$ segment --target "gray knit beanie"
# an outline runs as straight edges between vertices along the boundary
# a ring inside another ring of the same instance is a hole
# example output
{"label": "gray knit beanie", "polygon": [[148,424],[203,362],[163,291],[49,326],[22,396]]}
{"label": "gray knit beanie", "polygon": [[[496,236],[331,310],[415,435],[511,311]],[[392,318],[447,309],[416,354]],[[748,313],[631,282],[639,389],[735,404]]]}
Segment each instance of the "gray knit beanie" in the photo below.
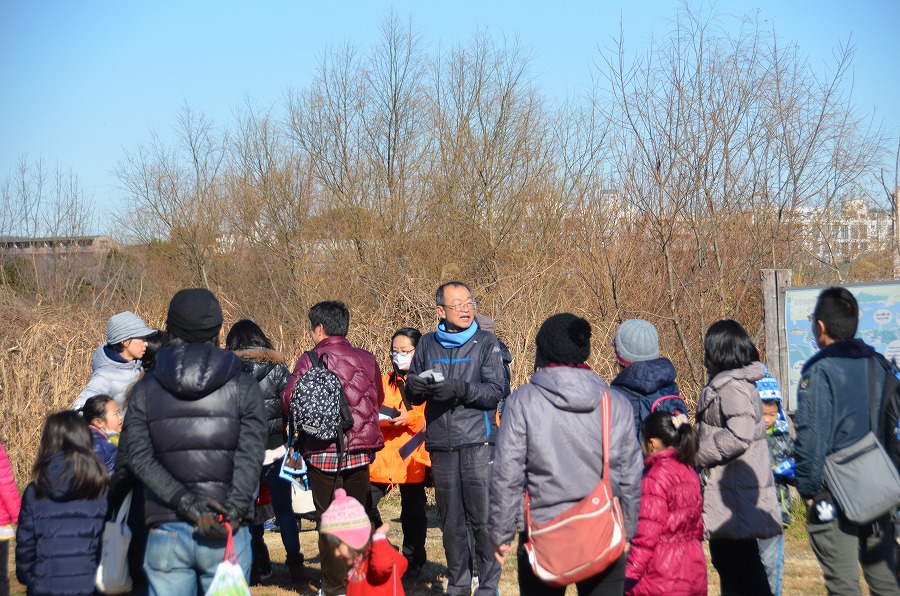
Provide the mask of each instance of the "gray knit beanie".
{"label": "gray knit beanie", "polygon": [[616,333],[613,345],[617,359],[622,366],[628,366],[635,362],[651,360],[659,358],[659,341],[658,332],[654,325],[648,321],[641,319],[630,319],[623,322],[619,327]]}

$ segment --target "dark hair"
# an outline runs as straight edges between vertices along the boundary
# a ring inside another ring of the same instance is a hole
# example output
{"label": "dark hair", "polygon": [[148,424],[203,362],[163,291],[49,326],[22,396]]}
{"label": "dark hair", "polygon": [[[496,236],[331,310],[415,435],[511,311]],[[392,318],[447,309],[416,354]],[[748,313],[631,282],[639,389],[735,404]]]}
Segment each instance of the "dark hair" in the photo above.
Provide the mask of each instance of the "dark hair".
{"label": "dark hair", "polygon": [[82,409],[82,418],[90,425],[96,419],[105,420],[107,412],[107,404],[115,399],[107,395],[96,395],[86,400]]}
{"label": "dark hair", "polygon": [[259,326],[251,320],[247,319],[243,319],[238,321],[232,326],[227,335],[225,345],[226,349],[233,351],[246,347],[259,347],[269,349],[273,349],[272,343]]}
{"label": "dark hair", "polygon": [[[412,344],[414,348],[417,346],[418,342],[422,335],[420,331],[414,328],[409,327],[405,327],[396,330],[390,339],[389,349],[392,350],[394,341],[397,337],[403,336],[408,338]],[[401,382],[405,384],[403,380],[407,374],[406,371],[399,371],[391,358],[392,370],[388,378],[388,383],[395,388],[400,388]]]}
{"label": "dark hair", "polygon": [[151,370],[154,366],[157,352],[161,349],[164,344],[164,334],[159,330],[155,330],[154,333],[144,338],[147,343],[145,352],[141,359],[142,368],[146,371]]}
{"label": "dark hair", "polygon": [[69,488],[68,496],[77,499],[95,499],[103,494],[109,479],[109,472],[93,451],[92,437],[87,422],[76,412],[70,410],[47,415],[36,460],[33,469],[33,477],[37,498],[43,498],[52,493],[55,484],[59,482],[58,474],[51,474],[49,463],[54,456],[63,455],[65,459],[71,480]]}
{"label": "dark hair", "polygon": [[324,301],[316,304],[309,309],[308,317],[313,330],[321,324],[324,332],[328,337],[335,336],[345,337],[348,333],[350,315],[349,310],[343,302],[339,301]]}
{"label": "dark hair", "polygon": [[124,340],[123,342],[119,342],[110,344],[108,342],[107,346],[114,351],[119,354],[121,354],[126,349],[124,344]]}
{"label": "dark hair", "polygon": [[435,302],[436,306],[445,306],[445,289],[449,287],[463,287],[468,291],[471,296],[472,292],[471,288],[466,284],[460,281],[453,281],[449,281],[439,286],[435,295]]}
{"label": "dark hair", "polygon": [[[658,439],[665,447],[674,449],[676,453],[676,459],[689,466],[694,466],[699,449],[699,433],[685,418],[676,428],[676,417],[668,412],[658,411],[650,414],[641,424],[641,434],[645,443],[652,439]],[[686,418],[685,414],[681,414],[677,417]]]}
{"label": "dark hair", "polygon": [[829,337],[837,341],[852,339],[856,335],[859,319],[859,310],[857,300],[850,291],[843,287],[833,286],[822,291],[817,299],[813,315],[814,320],[822,322]]}
{"label": "dark hair", "polygon": [[405,327],[396,330],[392,336],[390,342],[390,347],[392,350],[394,341],[398,336],[403,336],[409,338],[413,346],[416,347],[422,335],[420,331],[414,328],[409,327]]}
{"label": "dark hair", "polygon": [[759,360],[759,353],[746,331],[740,324],[733,320],[728,319],[715,322],[707,330],[704,342],[704,364],[710,380],[723,371],[741,368]]}

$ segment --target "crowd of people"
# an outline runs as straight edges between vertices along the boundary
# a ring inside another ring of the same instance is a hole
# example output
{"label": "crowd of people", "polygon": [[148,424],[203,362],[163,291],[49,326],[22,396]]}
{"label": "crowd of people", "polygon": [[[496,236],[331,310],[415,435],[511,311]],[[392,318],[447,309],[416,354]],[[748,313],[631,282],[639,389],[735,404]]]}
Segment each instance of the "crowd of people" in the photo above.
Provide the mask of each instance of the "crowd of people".
{"label": "crowd of people", "polygon": [[[781,595],[784,563],[783,529],[792,522],[792,490],[807,504],[807,530],[829,594],[859,594],[859,564],[872,594],[900,594],[893,559],[894,529],[890,511],[864,526],[847,520],[823,480],[823,459],[869,432],[869,404],[891,373],[876,366],[874,349],[855,337],[859,313],[855,297],[842,287],[822,291],[810,319],[819,350],[803,367],[793,434],[781,403],[781,391],[744,328],[733,319],[714,322],[704,336],[704,364],[708,379],[692,412],[680,395],[674,365],[660,354],[658,330],[646,319],[625,320],[617,329],[611,350],[620,371],[608,384],[587,364],[593,352],[591,323],[571,313],[548,316],[535,336],[534,374],[510,394],[510,354],[464,282],[441,284],[434,297],[438,323],[433,332],[401,327],[390,336],[390,370],[383,375],[375,356],[349,342],[350,310],[340,301],[323,301],[309,308],[309,335],[315,347],[291,365],[254,321],[240,319],[225,335],[220,301],[206,289],[184,289],[172,296],[163,332],[151,328],[136,314],[124,311],[109,318],[106,341],[94,351],[91,377],[70,410],[47,415],[31,480],[20,498],[5,451],[0,444],[0,596],[7,593],[8,540],[15,535],[16,576],[30,594],[94,594],[103,528],[130,494],[128,561],[135,594],[207,594],[228,551],[249,585],[268,582],[273,567],[263,536],[265,521],[275,518],[292,583],[316,581],[301,551],[293,492],[310,490],[319,534],[320,595],[404,594],[403,582],[420,577],[427,562],[427,487],[434,486],[446,564],[445,594],[496,595],[505,559],[515,548],[519,594],[565,594],[565,581],[550,581],[530,545],[533,527],[581,523],[566,514],[606,482],[614,496],[609,514],[622,528],[608,565],[574,582],[580,595],[700,595],[708,593],[705,539],[724,594]],[[294,421],[296,391],[308,389],[308,376],[323,366],[338,379],[346,427],[325,440]],[[395,546],[378,510],[379,500],[395,488],[400,495],[402,539]]]}

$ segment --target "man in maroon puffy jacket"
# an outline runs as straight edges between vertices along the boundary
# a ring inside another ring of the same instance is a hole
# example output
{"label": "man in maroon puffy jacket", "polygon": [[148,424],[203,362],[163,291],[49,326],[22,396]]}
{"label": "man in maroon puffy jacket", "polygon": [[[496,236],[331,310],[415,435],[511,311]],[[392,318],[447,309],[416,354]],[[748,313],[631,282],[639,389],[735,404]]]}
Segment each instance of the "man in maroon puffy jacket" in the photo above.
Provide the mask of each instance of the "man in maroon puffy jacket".
{"label": "man in maroon puffy jacket", "polygon": [[[374,458],[374,453],[383,447],[383,438],[378,423],[378,411],[384,399],[380,369],[374,355],[367,351],[352,346],[346,338],[349,326],[349,311],[344,303],[337,301],[326,301],[315,304],[309,311],[310,335],[315,343],[314,351],[340,380],[353,416],[353,427],[344,435],[344,456],[338,462],[337,441],[323,442],[307,437],[303,438],[303,452],[308,465],[309,480],[317,517],[327,508],[332,500],[335,485],[366,506],[367,511],[371,509],[369,465]],[[322,572],[322,593],[329,596],[345,593],[348,567],[320,538],[319,547]],[[298,379],[312,367],[310,359],[305,353],[297,362],[282,397],[282,409],[290,416],[290,399]]]}

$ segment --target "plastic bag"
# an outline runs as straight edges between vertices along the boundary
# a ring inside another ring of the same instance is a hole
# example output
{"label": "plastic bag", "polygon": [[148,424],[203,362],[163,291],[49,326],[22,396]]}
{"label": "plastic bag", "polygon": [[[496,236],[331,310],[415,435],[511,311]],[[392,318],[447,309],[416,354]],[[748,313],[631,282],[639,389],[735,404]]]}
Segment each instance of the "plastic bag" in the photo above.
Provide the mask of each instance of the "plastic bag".
{"label": "plastic bag", "polygon": [[227,533],[227,538],[224,561],[218,566],[212,582],[205,596],[250,596],[251,594],[242,569],[238,561],[233,539],[231,526],[228,522],[224,522]]}
{"label": "plastic bag", "polygon": [[119,508],[115,520],[105,522],[102,538],[101,555],[95,578],[95,586],[100,593],[113,595],[127,593],[132,590],[132,580],[128,563],[128,551],[132,536],[132,532],[127,524],[127,520],[133,496],[133,491],[129,491]]}

